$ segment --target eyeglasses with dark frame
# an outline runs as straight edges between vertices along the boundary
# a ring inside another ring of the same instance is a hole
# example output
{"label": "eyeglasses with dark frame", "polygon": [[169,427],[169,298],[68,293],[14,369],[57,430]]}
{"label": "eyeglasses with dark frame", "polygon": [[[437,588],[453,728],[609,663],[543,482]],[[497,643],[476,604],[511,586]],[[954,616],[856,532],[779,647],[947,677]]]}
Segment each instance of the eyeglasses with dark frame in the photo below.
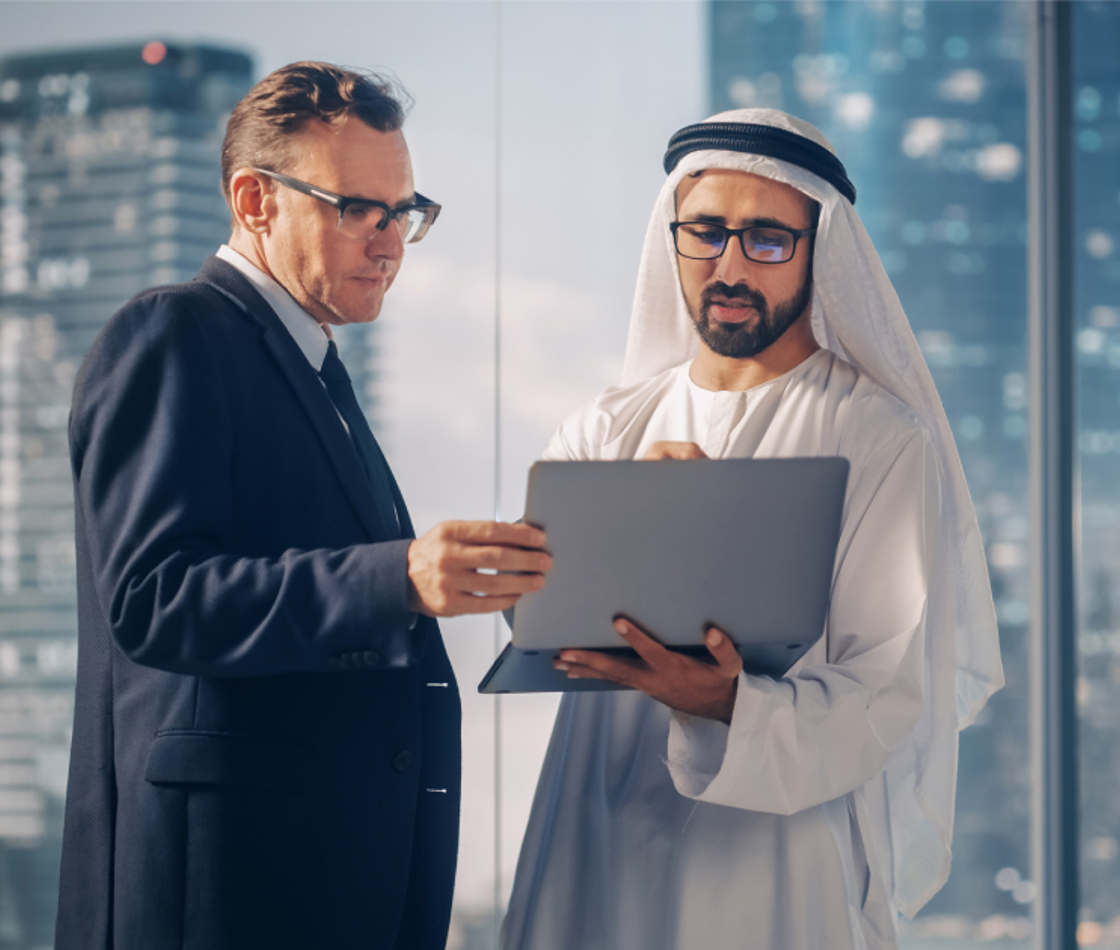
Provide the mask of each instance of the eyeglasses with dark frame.
{"label": "eyeglasses with dark frame", "polygon": [[793,258],[800,237],[815,234],[818,228],[793,229],[777,226],[754,226],[742,228],[731,228],[707,222],[677,222],[670,223],[677,252],[682,257],[697,260],[715,260],[722,256],[732,236],[738,237],[743,254],[750,261],[766,264],[778,264],[787,262]]}
{"label": "eyeglasses with dark frame", "polygon": [[404,243],[415,243],[423,238],[440,213],[442,206],[416,192],[414,202],[394,208],[383,202],[372,199],[342,196],[287,175],[261,168],[252,168],[257,172],[277,181],[287,187],[315,198],[337,209],[339,215],[338,230],[341,236],[354,241],[370,241],[387,228],[390,221],[397,222]]}

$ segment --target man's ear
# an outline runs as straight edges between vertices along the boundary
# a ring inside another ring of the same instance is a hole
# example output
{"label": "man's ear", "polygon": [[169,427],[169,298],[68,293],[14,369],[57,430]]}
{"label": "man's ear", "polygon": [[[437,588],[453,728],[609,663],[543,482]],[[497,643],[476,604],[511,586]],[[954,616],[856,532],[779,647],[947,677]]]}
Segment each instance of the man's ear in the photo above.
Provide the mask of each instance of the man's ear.
{"label": "man's ear", "polygon": [[242,168],[234,172],[230,179],[228,188],[232,215],[236,229],[241,228],[252,233],[261,234],[268,233],[277,210],[276,199],[272,189],[272,184],[263,176],[249,168]]}

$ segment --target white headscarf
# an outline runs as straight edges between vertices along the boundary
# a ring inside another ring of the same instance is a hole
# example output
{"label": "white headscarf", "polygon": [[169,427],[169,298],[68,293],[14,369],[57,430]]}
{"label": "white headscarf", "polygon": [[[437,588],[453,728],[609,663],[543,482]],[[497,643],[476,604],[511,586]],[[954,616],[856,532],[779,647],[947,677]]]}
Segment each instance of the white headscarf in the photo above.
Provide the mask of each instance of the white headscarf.
{"label": "white headscarf", "polygon": [[[972,722],[989,697],[1003,685],[997,626],[981,536],[955,444],[938,393],[902,307],[866,231],[849,201],[824,179],[787,161],[733,151],[705,150],[685,154],[665,181],[650,222],[640,265],[621,384],[634,384],[694,357],[699,343],[682,294],[670,223],[675,219],[675,189],[685,176],[703,169],[739,170],[787,183],[816,200],[821,207],[813,259],[812,327],[817,340],[906,404],[929,433],[937,458],[943,493],[939,549],[931,571],[926,627],[923,713],[909,742],[889,759],[886,768],[893,858],[895,906],[911,917],[946,881],[949,871],[956,783],[959,730]],[[718,114],[706,121],[769,125],[806,137],[834,153],[832,147],[815,127],[775,109],[745,109]]]}

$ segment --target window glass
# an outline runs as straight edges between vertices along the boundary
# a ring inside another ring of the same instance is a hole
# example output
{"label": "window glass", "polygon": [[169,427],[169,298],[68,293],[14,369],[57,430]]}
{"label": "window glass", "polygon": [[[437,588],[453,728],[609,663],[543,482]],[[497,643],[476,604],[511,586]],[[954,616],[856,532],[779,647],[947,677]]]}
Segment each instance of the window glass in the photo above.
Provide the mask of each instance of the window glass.
{"label": "window glass", "polygon": [[[439,221],[422,243],[412,246],[376,325],[341,330],[339,348],[421,531],[447,518],[490,518],[494,507],[495,5],[452,3],[399,4],[287,3],[263,19],[259,3],[229,3],[206,23],[207,46],[229,54],[174,72],[189,95],[161,104],[151,82],[199,32],[196,3],[0,3],[0,59],[35,52],[39,60],[0,78],[0,946],[32,950],[52,945],[75,665],[74,562],[66,423],[74,371],[98,329],[125,300],[146,286],[188,279],[229,234],[229,219],[218,191],[217,149],[227,112],[253,82],[280,65],[309,57],[394,71],[416,100],[406,127],[419,190],[445,205]],[[492,945],[495,865],[494,703],[474,691],[493,654],[494,630],[489,617],[447,621],[442,629],[463,690],[464,722],[462,829],[453,946]],[[97,47],[135,43],[132,66],[102,77],[93,67]],[[107,90],[119,98],[120,109],[100,111]]]}
{"label": "window glass", "polygon": [[710,4],[711,93],[713,111],[758,105],[784,109],[811,121],[830,139],[858,190],[857,207],[911,321],[943,400],[958,445],[986,543],[999,620],[1007,684],[962,736],[952,871],[948,884],[904,930],[905,946],[968,945],[995,940],[1026,945],[1035,886],[1030,882],[1027,456],[1025,82],[1026,6],[1010,3],[747,3]]}
{"label": "window glass", "polygon": [[[692,3],[641,3],[609,4],[504,4],[502,9],[501,260],[501,511],[512,520],[523,512],[528,466],[539,457],[562,419],[619,379],[638,264],[649,218],[664,178],[661,161],[670,133],[704,113],[704,7]],[[558,694],[502,696],[502,894],[506,899],[559,698]]]}
{"label": "window glass", "polygon": [[1120,946],[1120,806],[1115,792],[1120,771],[1120,720],[1115,713],[1120,699],[1120,498],[1120,79],[1116,68],[1115,45],[1120,35],[1120,9],[1112,4],[1088,3],[1074,5],[1073,93],[1075,204],[1075,269],[1076,347],[1079,417],[1080,517],[1079,637],[1080,676],[1076,693],[1080,716],[1081,796],[1081,921],[1077,933],[1082,946]]}
{"label": "window glass", "polygon": [[[73,373],[97,328],[121,302],[146,285],[185,279],[227,234],[216,179],[215,129],[248,82],[287,62],[306,57],[393,68],[417,101],[406,128],[420,191],[445,205],[437,225],[407,259],[377,324],[340,333],[340,348],[421,531],[446,518],[519,517],[527,472],[562,417],[619,377],[638,259],[669,133],[716,110],[755,105],[782,107],[813,122],[831,139],[859,190],[857,206],[915,328],[957,438],[987,546],[1008,684],[962,738],[953,873],[947,885],[905,931],[904,947],[1026,946],[1034,888],[1030,874],[1026,308],[1025,41],[1027,5],[1011,2],[490,4],[288,3],[263,27],[257,3],[227,3],[205,29],[214,45],[251,59],[251,74],[234,60],[197,78],[195,118],[126,109],[109,119],[95,114],[96,75],[71,60],[51,63],[53,52],[137,40],[143,63],[156,69],[178,38],[197,35],[198,6],[188,3],[16,3],[0,0],[0,58],[35,49],[46,57],[36,73],[0,76],[0,945],[36,949],[51,944],[75,660],[74,561],[64,429]],[[1082,812],[1082,945],[1120,946],[1120,816],[1116,807],[1118,652],[1120,402],[1120,91],[1114,62],[1120,12],[1113,3],[1075,5],[1076,230],[1079,397]],[[442,624],[464,700],[463,822],[452,948],[494,946],[495,913],[507,896],[557,697],[482,697],[475,690],[506,630],[488,617]],[[128,190],[138,168],[146,178],[143,194]]]}

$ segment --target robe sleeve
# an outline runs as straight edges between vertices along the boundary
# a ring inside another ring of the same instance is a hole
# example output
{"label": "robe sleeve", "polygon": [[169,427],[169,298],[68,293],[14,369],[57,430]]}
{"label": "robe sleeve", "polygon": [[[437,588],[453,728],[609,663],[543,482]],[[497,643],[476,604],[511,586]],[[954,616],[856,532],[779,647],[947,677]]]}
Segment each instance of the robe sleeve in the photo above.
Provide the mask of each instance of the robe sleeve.
{"label": "robe sleeve", "polygon": [[818,643],[806,664],[780,680],[741,673],[731,724],[673,713],[668,746],[668,767],[679,794],[696,800],[749,810],[787,815],[830,801],[867,783],[882,770],[889,756],[908,739],[921,714],[928,573],[933,562],[940,508],[940,489],[935,455],[924,431],[915,429],[894,439],[865,462],[848,498],[826,634],[827,656]]}
{"label": "robe sleeve", "polygon": [[586,407],[568,417],[555,431],[542,456],[543,461],[582,461],[595,459],[596,455],[590,448],[592,440],[588,439],[585,431],[589,426],[589,416],[593,421],[595,414],[592,407]]}

